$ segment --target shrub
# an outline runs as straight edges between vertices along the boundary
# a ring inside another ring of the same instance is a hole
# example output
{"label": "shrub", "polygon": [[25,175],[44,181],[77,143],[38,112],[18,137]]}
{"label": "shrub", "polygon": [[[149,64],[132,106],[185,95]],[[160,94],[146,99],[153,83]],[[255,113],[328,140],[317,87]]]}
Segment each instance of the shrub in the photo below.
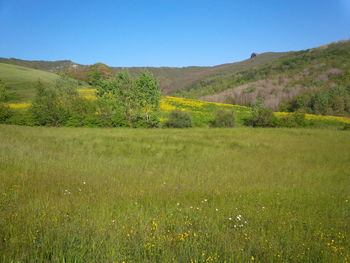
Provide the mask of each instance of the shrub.
{"label": "shrub", "polygon": [[21,110],[14,110],[12,111],[13,113],[11,117],[7,119],[5,123],[7,124],[14,125],[21,125],[34,126],[35,124],[29,111],[27,110],[19,109]]}
{"label": "shrub", "polygon": [[296,124],[298,125],[296,126],[303,127],[307,126],[307,122],[305,117],[305,113],[303,112],[297,111],[292,114],[292,115]]}
{"label": "shrub", "polygon": [[267,107],[260,103],[256,105],[253,108],[252,114],[250,118],[246,119],[245,124],[249,126],[258,127],[276,127],[277,125],[277,119],[271,109],[267,108]]}
{"label": "shrub", "polygon": [[164,126],[170,128],[187,128],[192,127],[192,122],[190,114],[187,112],[176,110],[170,112],[168,120],[164,123]]}
{"label": "shrub", "polygon": [[7,88],[5,84],[0,78],[0,103],[3,102],[3,103],[15,98],[15,93],[13,92],[9,92],[8,86]]}
{"label": "shrub", "polygon": [[344,125],[343,130],[347,130],[346,131],[350,130],[350,124],[348,123]]}
{"label": "shrub", "polygon": [[214,115],[214,118],[211,124],[212,127],[234,127],[235,125],[235,118],[234,111],[230,110],[221,110],[223,109],[216,111]]}
{"label": "shrub", "polygon": [[29,109],[32,117],[36,125],[45,126],[60,126],[69,118],[68,113],[63,104],[60,102],[58,92],[52,88],[44,87],[42,83],[38,82],[37,87],[37,93],[35,98],[32,104]]}
{"label": "shrub", "polygon": [[301,112],[295,112],[286,116],[279,119],[278,118],[277,125],[277,126],[282,127],[303,127],[307,126],[307,122],[305,116],[305,114]]}
{"label": "shrub", "polygon": [[0,103],[0,123],[4,123],[7,119],[11,118],[13,114],[13,112],[8,106],[3,103]]}

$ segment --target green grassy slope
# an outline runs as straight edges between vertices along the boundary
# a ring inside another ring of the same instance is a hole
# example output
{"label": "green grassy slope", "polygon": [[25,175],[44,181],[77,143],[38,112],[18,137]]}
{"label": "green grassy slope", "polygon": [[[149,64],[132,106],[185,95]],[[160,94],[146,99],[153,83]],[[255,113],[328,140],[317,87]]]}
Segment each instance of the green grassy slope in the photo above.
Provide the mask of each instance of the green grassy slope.
{"label": "green grassy slope", "polygon": [[[11,95],[11,99],[8,103],[15,103],[24,102],[28,103],[31,102],[35,95],[35,86],[39,80],[44,84],[50,85],[54,85],[56,81],[59,77],[57,74],[44,71],[21,66],[4,63],[0,63],[0,79],[4,82],[6,87]],[[84,82],[74,80],[76,87],[82,90],[89,88],[88,84]]]}
{"label": "green grassy slope", "polygon": [[15,93],[13,97],[12,101],[19,102],[26,101],[31,101],[35,94],[35,90],[34,88],[38,80],[42,81],[44,83],[52,83],[56,80],[58,76],[56,74],[24,67],[10,64],[0,63],[0,78],[6,85],[10,92]]}
{"label": "green grassy slope", "polygon": [[348,262],[350,246],[349,209],[350,200],[349,191],[350,177],[349,132],[325,130],[289,129],[194,129],[188,130],[166,129],[112,129],[21,127],[12,126],[0,126],[0,262],[229,262]]}
{"label": "green grassy slope", "polygon": [[35,61],[25,60],[13,58],[0,58],[0,63],[6,63],[20,66],[32,68],[41,70],[51,72],[57,73],[73,66],[84,66],[73,62],[69,60],[53,61],[39,61],[41,60]]}

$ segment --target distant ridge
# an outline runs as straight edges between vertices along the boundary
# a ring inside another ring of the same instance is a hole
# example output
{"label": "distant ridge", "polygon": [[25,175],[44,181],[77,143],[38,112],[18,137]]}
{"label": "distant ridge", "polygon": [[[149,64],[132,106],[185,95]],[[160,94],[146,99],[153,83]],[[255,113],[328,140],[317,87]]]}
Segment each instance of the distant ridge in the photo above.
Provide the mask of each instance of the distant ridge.
{"label": "distant ridge", "polygon": [[[0,69],[0,77],[6,81],[8,71],[11,76],[11,85],[22,92],[26,96],[24,92],[27,88],[25,80],[21,82],[21,72],[25,72],[25,69],[36,69],[51,73],[66,72],[72,77],[81,80],[80,85],[87,85],[84,81],[88,80],[89,71],[94,66],[107,72],[107,77],[126,69],[135,74],[142,70],[149,70],[160,82],[162,94],[180,97],[197,99],[215,102],[227,103],[250,106],[259,99],[263,99],[266,105],[275,110],[279,110],[282,104],[292,108],[298,96],[303,95],[304,99],[310,98],[316,94],[337,87],[347,87],[350,76],[350,40],[339,41],[300,51],[286,52],[269,52],[247,56],[246,60],[239,62],[207,67],[198,67],[194,66],[181,68],[171,67],[110,67],[102,63],[97,63],[93,65],[82,65],[69,60],[51,61],[31,61],[12,58],[0,58],[0,63],[5,63]],[[9,64],[26,67],[20,70],[3,66]],[[28,96],[32,96],[30,91],[33,84],[29,84]],[[350,102],[344,101],[345,109]]]}
{"label": "distant ridge", "polygon": [[[153,73],[156,78],[160,81],[162,92],[165,94],[170,94],[174,92],[185,88],[195,82],[210,76],[230,73],[234,73],[265,64],[275,60],[289,53],[290,52],[270,52],[259,54],[254,60],[250,60],[248,55],[246,60],[240,62],[230,63],[214,66],[207,67],[203,66],[175,67],[109,67],[115,74],[126,69],[135,74],[142,70],[148,70]],[[84,65],[73,62],[69,60],[47,61],[36,60],[32,61],[13,58],[0,58],[0,63],[7,63],[41,70],[55,73],[62,72],[66,72],[73,69],[76,71],[85,71],[89,65]]]}

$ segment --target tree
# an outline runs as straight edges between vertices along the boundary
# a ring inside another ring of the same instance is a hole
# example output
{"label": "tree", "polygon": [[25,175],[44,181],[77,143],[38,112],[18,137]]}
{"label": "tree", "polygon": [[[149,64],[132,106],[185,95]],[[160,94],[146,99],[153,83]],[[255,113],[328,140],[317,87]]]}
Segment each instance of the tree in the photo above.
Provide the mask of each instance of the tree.
{"label": "tree", "polygon": [[107,80],[113,77],[114,73],[112,72],[111,68],[106,65],[102,63],[97,63],[88,67],[88,81],[91,85],[96,86],[100,80]]}
{"label": "tree", "polygon": [[102,80],[102,76],[101,72],[97,71],[99,70],[95,68],[91,68],[93,69],[89,70],[88,75],[88,80],[89,84],[93,86],[97,86],[100,81]]}
{"label": "tree", "polygon": [[35,124],[42,126],[61,126],[66,125],[68,121],[71,126],[82,126],[85,118],[92,116],[95,112],[94,104],[86,99],[81,97],[76,90],[77,88],[77,81],[71,79],[66,76],[61,76],[55,83],[54,87],[45,86],[39,80],[36,87],[37,92],[29,111]]}
{"label": "tree", "polygon": [[36,96],[32,104],[29,109],[29,110],[36,125],[45,126],[60,126],[63,121],[63,117],[65,112],[63,107],[59,104],[57,91],[51,88],[44,86],[39,80],[36,87]]}
{"label": "tree", "polygon": [[108,107],[111,114],[118,117],[120,119],[124,119],[128,126],[133,127],[142,126],[153,127],[158,125],[159,121],[158,114],[159,110],[160,98],[159,84],[149,72],[141,72],[137,79],[133,78],[127,71],[122,71],[116,75],[112,80],[100,80],[98,86],[97,84],[98,90],[97,95],[102,102]]}
{"label": "tree", "polygon": [[5,84],[0,78],[0,103],[3,102],[7,102],[10,98],[10,94],[6,88]]}
{"label": "tree", "polygon": [[153,76],[149,71],[142,71],[136,80],[137,97],[139,98],[140,105],[140,109],[139,116],[150,126],[158,126],[159,122],[160,101],[161,99],[160,87],[159,84]]}

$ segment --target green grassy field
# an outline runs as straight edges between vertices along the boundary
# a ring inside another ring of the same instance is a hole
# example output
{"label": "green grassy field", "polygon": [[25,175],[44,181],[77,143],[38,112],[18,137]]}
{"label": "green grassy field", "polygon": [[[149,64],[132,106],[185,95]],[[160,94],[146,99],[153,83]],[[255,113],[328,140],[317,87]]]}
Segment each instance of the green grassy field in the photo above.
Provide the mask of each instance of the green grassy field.
{"label": "green grassy field", "polygon": [[346,131],[309,129],[258,129],[246,128],[224,129],[109,129],[22,127],[1,125],[0,130],[0,262],[345,262],[349,262],[350,208],[350,133]]}
{"label": "green grassy field", "polygon": [[0,63],[0,80],[4,81],[10,92],[15,92],[15,96],[13,97],[12,102],[26,102],[31,101],[35,94],[35,86],[39,80],[45,83],[53,83],[57,79],[58,75],[51,73],[43,71],[19,66],[10,64]]}

